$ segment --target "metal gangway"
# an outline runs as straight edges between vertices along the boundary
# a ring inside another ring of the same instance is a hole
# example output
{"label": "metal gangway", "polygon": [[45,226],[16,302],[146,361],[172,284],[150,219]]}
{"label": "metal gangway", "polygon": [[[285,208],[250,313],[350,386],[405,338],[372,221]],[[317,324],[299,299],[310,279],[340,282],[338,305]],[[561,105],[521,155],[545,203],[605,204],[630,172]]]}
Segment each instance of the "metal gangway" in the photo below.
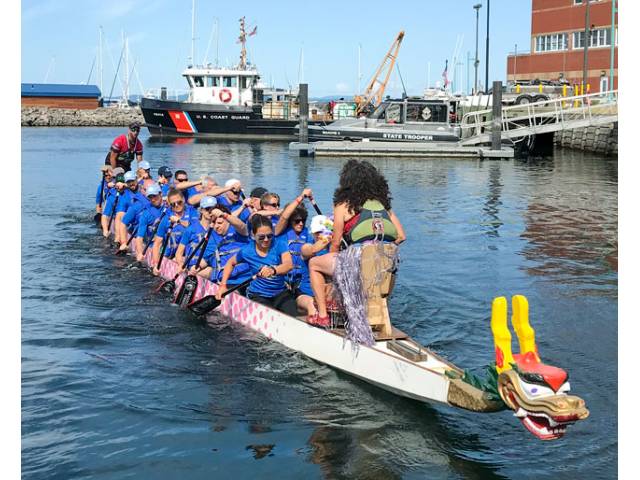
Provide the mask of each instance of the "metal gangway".
{"label": "metal gangway", "polygon": [[[609,124],[618,121],[618,90],[568,97],[563,97],[532,103],[507,106],[501,106],[501,139],[511,139],[515,143],[525,138],[540,134],[564,130]],[[464,115],[460,124],[461,132],[460,146],[469,146],[487,144],[491,142],[492,134],[493,113],[492,109],[469,112]]]}

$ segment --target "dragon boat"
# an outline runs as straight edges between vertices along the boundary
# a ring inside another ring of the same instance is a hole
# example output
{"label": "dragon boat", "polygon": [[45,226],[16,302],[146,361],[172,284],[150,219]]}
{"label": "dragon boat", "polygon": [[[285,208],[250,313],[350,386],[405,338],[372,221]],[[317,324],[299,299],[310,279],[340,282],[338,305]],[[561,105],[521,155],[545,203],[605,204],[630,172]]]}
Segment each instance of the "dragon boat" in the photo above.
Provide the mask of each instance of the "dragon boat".
{"label": "dragon boat", "polygon": [[[389,256],[380,256],[376,245],[365,245],[361,255],[361,277],[368,288],[365,297],[367,318],[375,340],[369,345],[355,343],[350,339],[344,324],[336,320],[336,311],[332,316],[332,328],[324,329],[308,325],[303,317],[293,317],[251,300],[235,292],[226,295],[217,312],[207,316],[222,314],[235,322],[308,357],[395,394],[422,402],[434,402],[475,412],[485,413],[511,410],[527,430],[541,440],[560,439],[566,432],[568,426],[589,416],[583,399],[569,394],[570,384],[565,370],[542,362],[537,349],[534,329],[530,326],[528,300],[522,295],[513,295],[511,322],[518,340],[520,353],[512,353],[512,337],[508,324],[508,306],[506,297],[496,297],[492,304],[491,327],[495,349],[495,364],[489,366],[486,378],[481,378],[453,364],[417,342],[391,324],[387,304],[394,285],[395,269]],[[178,292],[187,276],[184,272],[176,276],[180,267],[173,259],[164,258],[159,274],[165,279],[175,279],[175,287]],[[192,301],[216,294],[217,284],[198,276]],[[152,265],[151,251],[147,251],[143,261],[148,267]],[[395,245],[386,244],[384,249],[397,249]]]}

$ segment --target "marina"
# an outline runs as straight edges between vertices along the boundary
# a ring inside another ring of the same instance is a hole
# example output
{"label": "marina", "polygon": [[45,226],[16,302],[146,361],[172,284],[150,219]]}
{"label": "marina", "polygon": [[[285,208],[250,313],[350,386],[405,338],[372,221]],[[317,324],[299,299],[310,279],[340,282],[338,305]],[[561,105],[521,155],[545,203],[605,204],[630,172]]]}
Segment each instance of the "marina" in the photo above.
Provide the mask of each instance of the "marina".
{"label": "marina", "polygon": [[[102,6],[22,5],[20,295],[20,471],[22,478],[275,478],[489,480],[524,478],[563,480],[619,477],[619,394],[627,391],[619,352],[619,98],[618,65],[618,6],[615,0],[533,0],[517,6],[504,0],[485,0],[459,5],[409,3],[384,10],[331,1],[312,11],[294,3],[215,6],[194,0],[185,4],[146,5],[117,2]],[[75,28],[70,17],[87,19],[82,29]]]}

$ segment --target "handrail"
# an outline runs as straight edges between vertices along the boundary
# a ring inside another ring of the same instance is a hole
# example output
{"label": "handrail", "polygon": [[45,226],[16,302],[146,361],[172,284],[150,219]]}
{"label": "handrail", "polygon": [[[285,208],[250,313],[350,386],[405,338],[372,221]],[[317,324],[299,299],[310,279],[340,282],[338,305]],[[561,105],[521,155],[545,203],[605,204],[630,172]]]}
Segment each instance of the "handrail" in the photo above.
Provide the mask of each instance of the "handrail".
{"label": "handrail", "polygon": [[[563,125],[569,120],[584,120],[593,121],[595,117],[605,115],[617,115],[618,90],[608,91],[568,97],[561,97],[532,103],[506,106],[502,107],[501,125],[504,132],[513,132],[526,129],[533,132],[538,127],[551,124]],[[463,139],[490,132],[492,123],[492,108],[465,113],[459,125]],[[599,111],[615,106],[615,112]],[[465,135],[465,131],[470,133]]]}

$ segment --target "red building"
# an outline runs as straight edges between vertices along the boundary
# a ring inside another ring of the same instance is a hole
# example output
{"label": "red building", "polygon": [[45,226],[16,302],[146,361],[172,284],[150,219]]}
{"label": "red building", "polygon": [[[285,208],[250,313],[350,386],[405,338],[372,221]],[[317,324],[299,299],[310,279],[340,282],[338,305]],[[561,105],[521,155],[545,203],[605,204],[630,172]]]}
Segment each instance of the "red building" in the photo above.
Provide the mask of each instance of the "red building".
{"label": "red building", "polygon": [[[585,28],[586,20],[587,0],[532,0],[532,8],[530,53],[514,55],[509,55],[507,59],[507,81],[526,80],[556,80],[564,78],[572,85],[580,85],[583,81]],[[609,85],[612,14],[612,0],[589,0],[589,15],[590,39],[587,57],[587,81],[591,92],[605,91],[611,89]],[[613,89],[617,88],[618,65],[617,16],[617,7],[615,16],[614,81]]]}

